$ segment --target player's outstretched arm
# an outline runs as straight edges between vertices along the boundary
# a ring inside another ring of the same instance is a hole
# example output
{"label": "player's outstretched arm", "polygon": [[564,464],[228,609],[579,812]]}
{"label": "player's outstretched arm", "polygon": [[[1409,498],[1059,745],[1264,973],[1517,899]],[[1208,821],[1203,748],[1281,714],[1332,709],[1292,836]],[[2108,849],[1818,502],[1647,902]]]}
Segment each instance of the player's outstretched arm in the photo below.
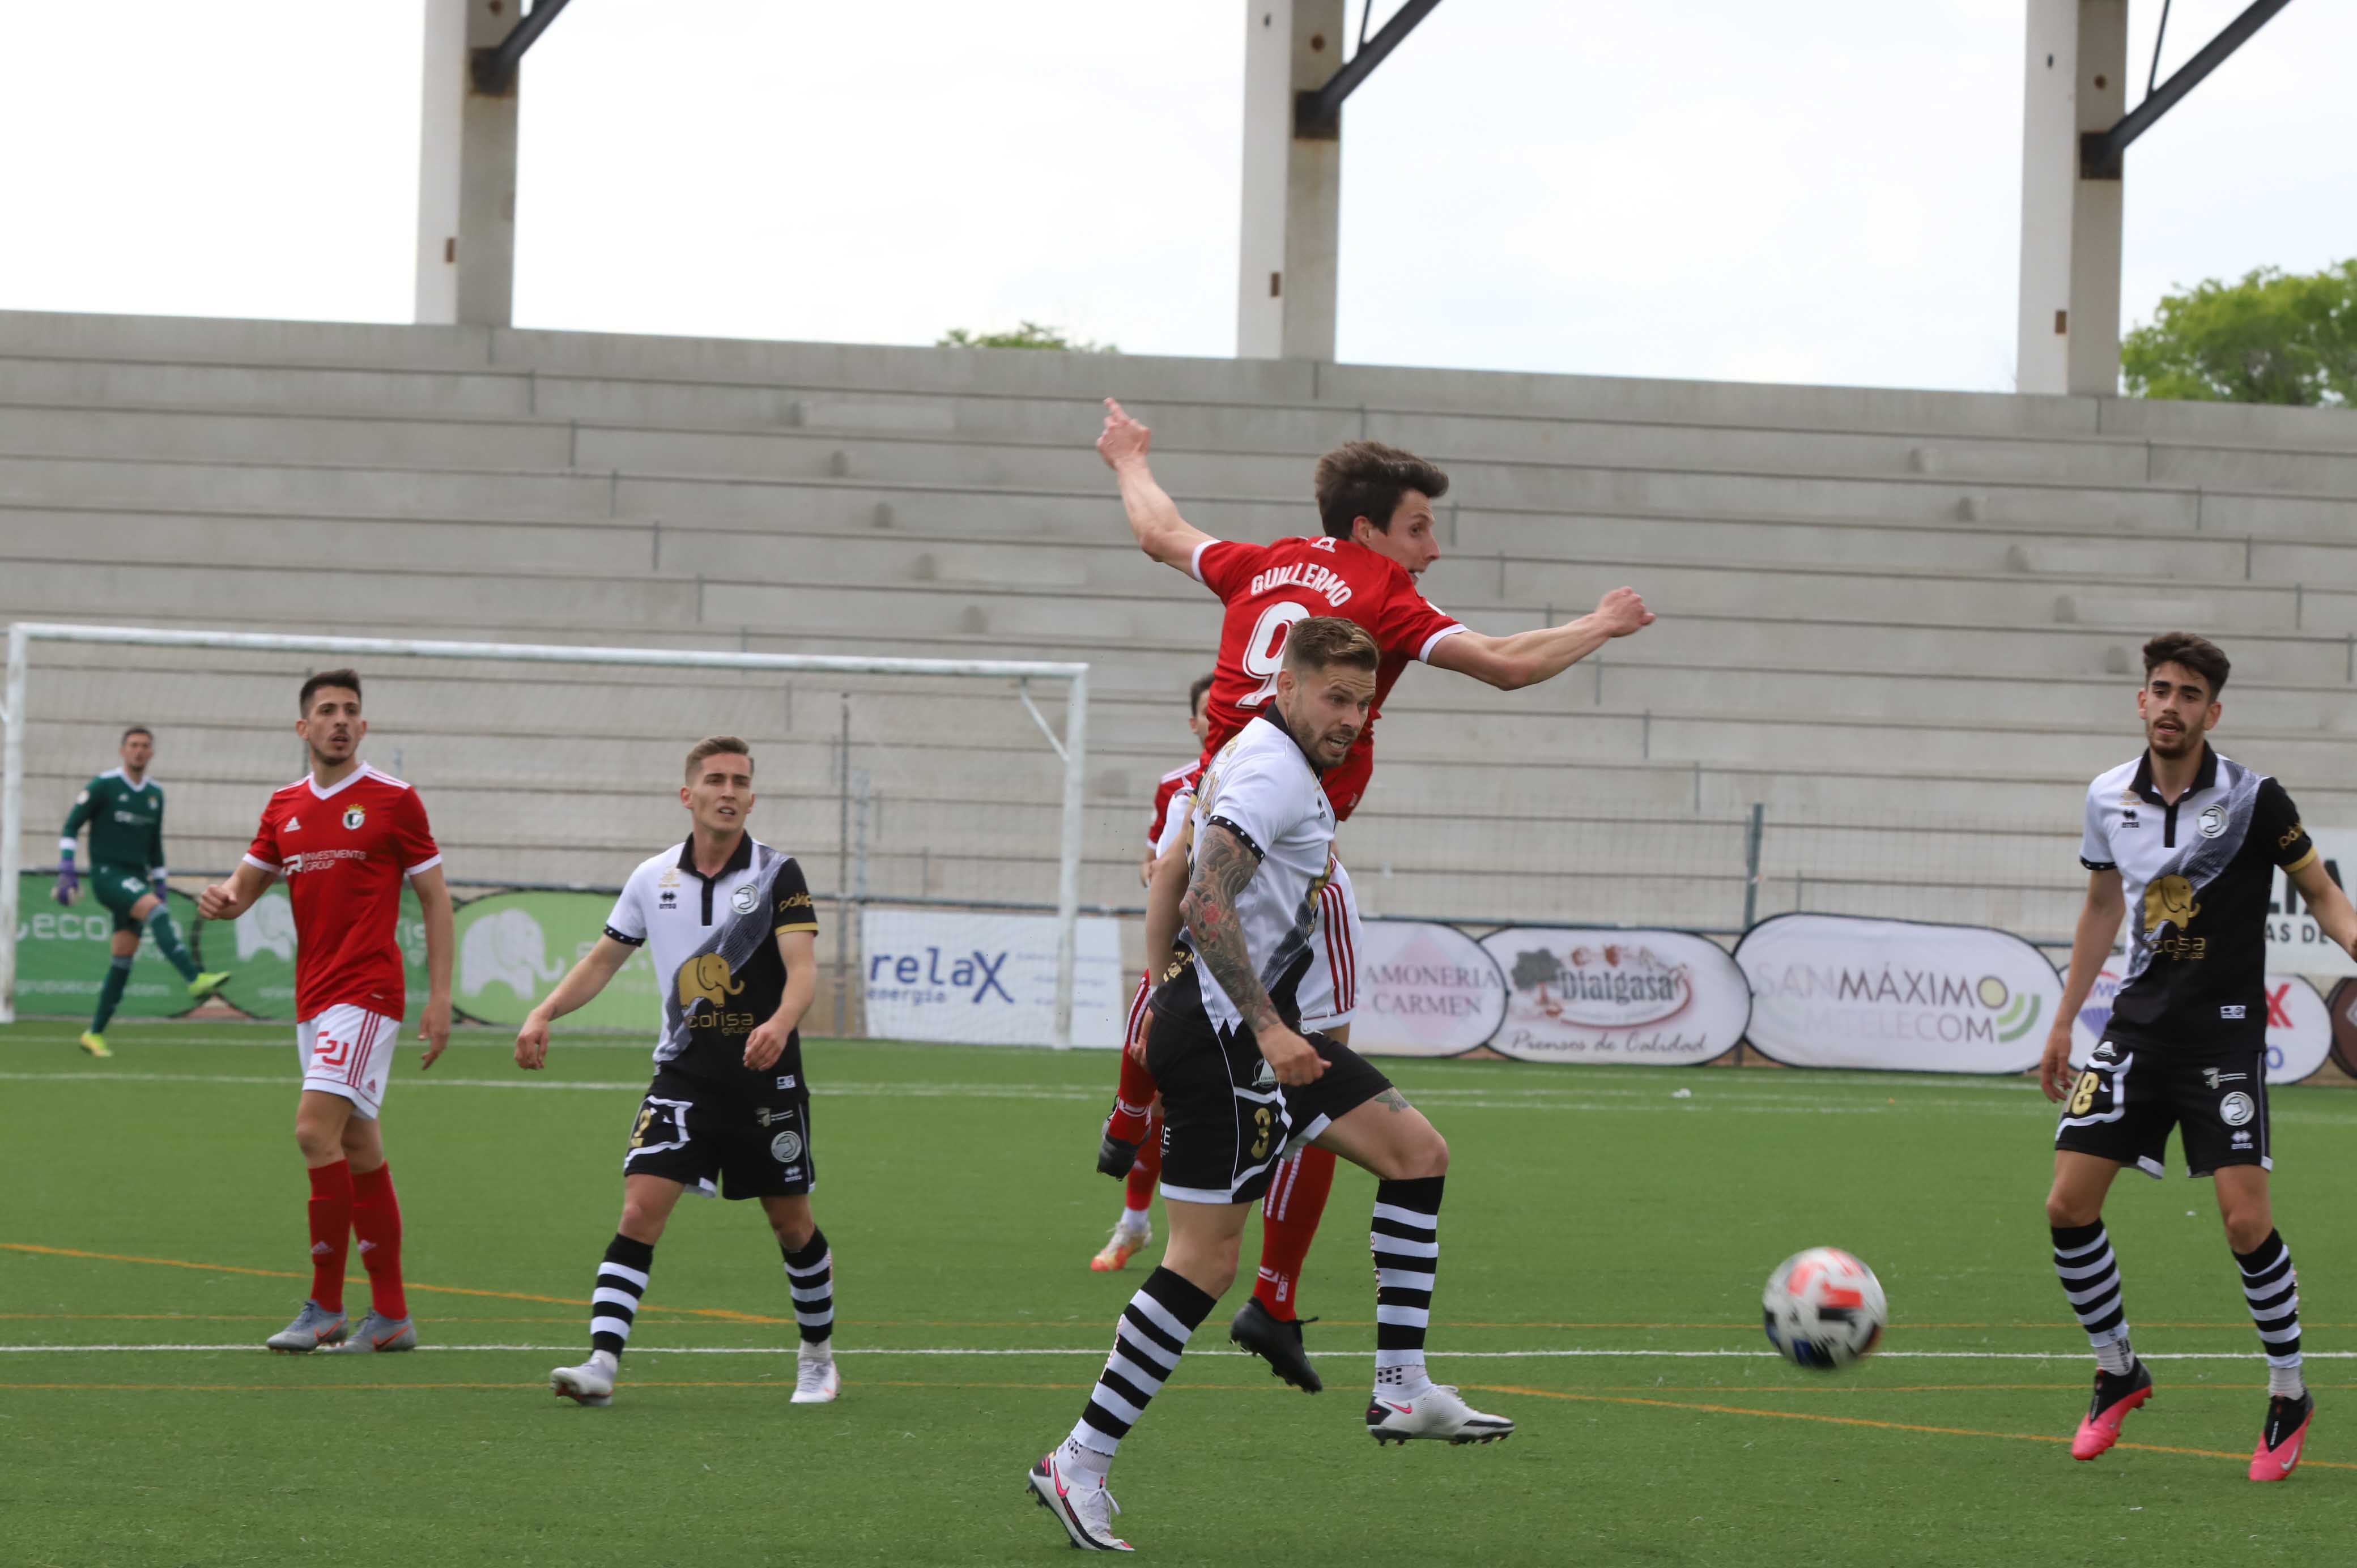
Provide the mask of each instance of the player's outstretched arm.
{"label": "player's outstretched arm", "polygon": [[1130,525],[1140,549],[1160,563],[1190,575],[1197,551],[1212,538],[1185,521],[1173,500],[1153,478],[1147,461],[1151,430],[1127,414],[1114,399],[1107,398],[1105,424],[1096,444],[1100,455],[1114,473]]}
{"label": "player's outstretched arm", "polygon": [[1280,1083],[1296,1087],[1316,1080],[1326,1065],[1304,1038],[1284,1024],[1249,956],[1235,900],[1257,869],[1258,856],[1233,832],[1215,821],[1206,823],[1196,855],[1193,875],[1182,903],[1182,915],[1199,959],[1239,1011]]}
{"label": "player's outstretched arm", "polygon": [[199,918],[208,920],[232,920],[242,915],[275,878],[275,875],[248,862],[241,865],[227,882],[210,885],[200,890],[197,900]]}
{"label": "player's outstretched arm", "polygon": [[427,953],[428,997],[421,1020],[418,1038],[425,1044],[420,1068],[428,1069],[447,1047],[452,1022],[451,987],[454,950],[454,912],[443,869],[437,865],[411,875],[409,882],[418,898],[425,927]]}
{"label": "player's outstretched arm", "polygon": [[770,1018],[755,1027],[748,1038],[743,1058],[745,1067],[755,1071],[766,1070],[780,1059],[791,1035],[814,1001],[817,968],[814,930],[802,929],[779,932],[775,939],[788,975],[779,1008]]}
{"label": "player's outstretched arm", "polygon": [[2043,1051],[2039,1070],[2040,1086],[2049,1101],[2061,1101],[2070,1089],[2069,1059],[2073,1021],[2084,1004],[2110,952],[2125,911],[2125,897],[2120,875],[2115,868],[2091,871],[2085,899],[2076,927],[2063,996]]}
{"label": "player's outstretched arm", "polygon": [[1433,647],[1428,659],[1434,666],[1463,673],[1502,690],[1513,690],[1551,680],[1610,640],[1634,633],[1656,619],[1635,589],[1623,586],[1603,596],[1595,611],[1566,623],[1498,638],[1466,630],[1446,637]]}
{"label": "player's outstretched arm", "polygon": [[604,935],[527,1016],[518,1034],[514,1055],[518,1066],[529,1071],[545,1065],[550,1026],[554,1019],[576,1010],[597,996],[637,950],[632,946]]}
{"label": "player's outstretched arm", "polygon": [[2310,858],[2306,865],[2289,875],[2323,933],[2343,950],[2357,958],[2357,911],[2344,891],[2330,878],[2320,855]]}

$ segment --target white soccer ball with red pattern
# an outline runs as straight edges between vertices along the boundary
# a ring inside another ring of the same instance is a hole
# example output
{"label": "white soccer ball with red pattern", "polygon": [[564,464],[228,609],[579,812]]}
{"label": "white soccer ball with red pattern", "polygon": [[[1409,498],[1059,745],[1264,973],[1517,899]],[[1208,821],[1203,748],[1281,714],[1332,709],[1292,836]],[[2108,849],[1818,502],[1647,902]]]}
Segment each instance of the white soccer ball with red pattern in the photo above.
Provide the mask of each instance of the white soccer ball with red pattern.
{"label": "white soccer ball with red pattern", "polygon": [[1817,1370],[1835,1370],[1861,1359],[1876,1348],[1888,1318],[1884,1290],[1869,1268],[1853,1255],[1835,1248],[1813,1248],[1787,1259],[1770,1275],[1763,1297],[1765,1332],[1775,1348],[1796,1366]]}

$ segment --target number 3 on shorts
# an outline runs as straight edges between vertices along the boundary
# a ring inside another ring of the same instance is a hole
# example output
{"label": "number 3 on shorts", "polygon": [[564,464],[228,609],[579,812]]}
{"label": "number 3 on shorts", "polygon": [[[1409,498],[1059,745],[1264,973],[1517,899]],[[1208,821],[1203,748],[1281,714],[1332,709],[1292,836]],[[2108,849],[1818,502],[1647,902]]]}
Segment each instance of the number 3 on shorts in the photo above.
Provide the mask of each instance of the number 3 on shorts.
{"label": "number 3 on shorts", "polygon": [[1291,628],[1298,622],[1310,617],[1308,607],[1296,602],[1281,602],[1271,605],[1257,620],[1243,653],[1243,667],[1248,675],[1260,678],[1263,684],[1239,701],[1239,707],[1255,708],[1273,699]]}
{"label": "number 3 on shorts", "polygon": [[2100,1074],[2091,1069],[2083,1071],[2078,1080],[2069,1104],[2069,1114],[2075,1116],[2085,1115],[2092,1107],[2101,1082]]}

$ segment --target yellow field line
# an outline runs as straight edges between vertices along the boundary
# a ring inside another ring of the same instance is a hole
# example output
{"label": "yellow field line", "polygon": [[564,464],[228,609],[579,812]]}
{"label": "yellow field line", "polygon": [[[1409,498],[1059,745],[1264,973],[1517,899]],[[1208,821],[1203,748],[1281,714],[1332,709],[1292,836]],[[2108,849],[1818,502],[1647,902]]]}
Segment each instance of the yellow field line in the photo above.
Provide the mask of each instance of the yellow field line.
{"label": "yellow field line", "polygon": [[[1579,1402],[1598,1402],[1794,1421],[1931,1434],[1953,1435],[2055,1444],[2071,1442],[2070,1438],[2054,1434],[2006,1433],[1804,1412],[1759,1409],[1706,1402],[1614,1394],[1574,1392],[1511,1385],[1467,1385],[1470,1391]],[[2122,1441],[2114,1445],[2118,1449],[2214,1458],[2246,1463],[2250,1455],[2230,1452]],[[2357,1471],[2357,1463],[2307,1459],[2302,1465]]]}

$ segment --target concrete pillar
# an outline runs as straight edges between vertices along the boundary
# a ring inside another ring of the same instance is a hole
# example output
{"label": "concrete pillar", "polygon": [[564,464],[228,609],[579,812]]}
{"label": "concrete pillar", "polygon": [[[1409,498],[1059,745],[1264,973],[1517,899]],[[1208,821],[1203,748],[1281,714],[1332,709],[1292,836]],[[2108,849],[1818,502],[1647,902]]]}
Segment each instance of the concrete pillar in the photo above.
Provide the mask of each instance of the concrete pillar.
{"label": "concrete pillar", "polygon": [[472,51],[496,46],[522,18],[522,0],[425,0],[415,319],[422,324],[511,325],[520,84],[513,81],[500,96],[486,96],[475,91],[471,74]]}
{"label": "concrete pillar", "polygon": [[1329,360],[1334,358],[1341,143],[1339,136],[1303,139],[1294,136],[1294,94],[1321,87],[1341,66],[1344,50],[1344,0],[1247,0],[1237,347],[1239,358],[1297,358]]}
{"label": "concrete pillar", "polygon": [[2083,132],[2108,130],[2125,113],[2126,91],[2126,0],[2028,0],[2017,381],[2020,392],[2114,396],[2118,392],[2124,180],[2082,178],[2078,140]]}

